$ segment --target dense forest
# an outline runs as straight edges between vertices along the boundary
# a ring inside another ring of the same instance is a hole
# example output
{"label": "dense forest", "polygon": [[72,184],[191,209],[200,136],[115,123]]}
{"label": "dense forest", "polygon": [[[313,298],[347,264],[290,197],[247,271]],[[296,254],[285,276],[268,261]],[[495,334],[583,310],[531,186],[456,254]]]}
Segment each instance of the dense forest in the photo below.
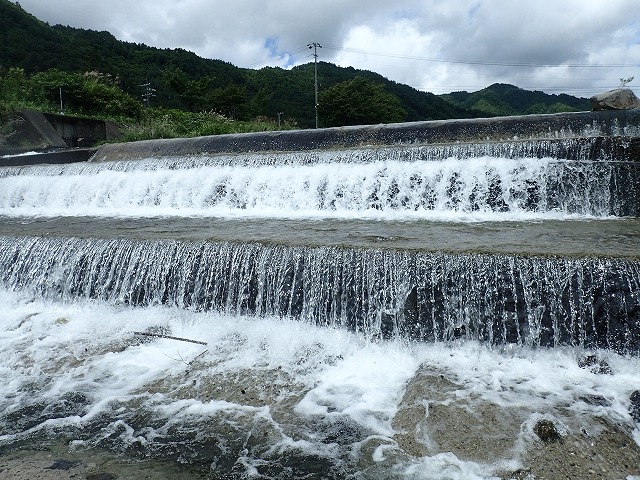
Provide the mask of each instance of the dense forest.
{"label": "dense forest", "polygon": [[[257,122],[252,128],[312,128],[315,124],[314,91],[314,65],[310,63],[289,69],[268,67],[257,70],[240,68],[220,60],[203,59],[183,49],[159,49],[140,44],[121,42],[108,32],[100,32],[44,23],[28,13],[18,3],[0,0],[0,115],[14,108],[32,108],[55,112],[60,109],[60,96],[63,100],[66,113],[113,119],[122,125],[139,123],[146,118],[179,119],[181,123],[214,122]],[[475,93],[460,92],[439,96],[391,81],[373,72],[341,67],[321,61],[318,66],[320,92],[319,102],[320,126],[363,124],[584,110],[589,109],[589,101],[565,95],[551,95],[523,90],[511,85],[494,85]],[[228,130],[212,128],[157,133],[163,136],[220,133]]]}

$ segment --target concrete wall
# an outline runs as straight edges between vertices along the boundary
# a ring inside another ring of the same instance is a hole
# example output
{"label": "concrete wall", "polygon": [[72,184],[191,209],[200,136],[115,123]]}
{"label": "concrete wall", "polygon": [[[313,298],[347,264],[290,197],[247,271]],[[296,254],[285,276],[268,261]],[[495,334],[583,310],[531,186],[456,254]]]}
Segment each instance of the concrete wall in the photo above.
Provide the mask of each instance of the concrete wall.
{"label": "concrete wall", "polygon": [[86,118],[52,114],[45,113],[44,116],[68,146],[73,148],[80,147],[91,147],[102,141],[116,140],[121,137],[120,131],[116,125],[111,122]]}
{"label": "concrete wall", "polygon": [[6,145],[0,145],[0,154],[4,155],[14,153],[20,153],[28,151],[38,151],[64,148],[91,147],[102,141],[119,139],[121,135],[117,126],[111,122],[93,119],[44,113],[26,109],[19,112],[16,121],[16,131],[7,141]]}
{"label": "concrete wall", "polygon": [[48,120],[41,112],[30,110],[20,110],[15,134],[11,137],[10,142],[7,147],[16,149],[17,151],[50,149],[55,148],[67,148],[68,146]]}

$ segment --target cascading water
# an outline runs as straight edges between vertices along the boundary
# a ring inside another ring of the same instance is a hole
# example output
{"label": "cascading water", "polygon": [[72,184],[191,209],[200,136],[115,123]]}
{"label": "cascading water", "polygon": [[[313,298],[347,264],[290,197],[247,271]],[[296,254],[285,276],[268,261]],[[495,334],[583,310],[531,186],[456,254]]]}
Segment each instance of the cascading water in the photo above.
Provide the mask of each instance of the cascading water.
{"label": "cascading water", "polygon": [[[317,131],[318,139],[341,138],[331,147],[297,149],[284,151],[242,152],[241,143],[260,143],[261,135],[219,139],[230,150],[201,153],[206,140],[181,141],[135,145],[104,148],[96,155],[100,163],[0,168],[0,322],[0,354],[8,360],[0,369],[0,451],[25,452],[31,443],[77,460],[76,468],[92,474],[91,468],[136,476],[136,467],[174,478],[520,478],[545,478],[545,468],[587,475],[594,463],[587,459],[569,462],[571,448],[590,452],[611,479],[640,474],[640,439],[632,392],[640,389],[640,164],[635,156],[635,119],[600,127],[591,115],[580,136],[553,133],[539,140],[486,141],[492,124],[478,123],[478,142],[429,144],[410,126],[411,138],[401,138],[401,127],[388,127],[393,142],[376,146],[347,145],[340,130]],[[538,422],[551,420],[566,441],[547,447],[547,458],[536,453]],[[360,139],[371,131],[350,129],[344,133]],[[105,459],[89,468],[87,456]],[[182,342],[165,336],[196,340],[206,344]],[[136,466],[129,459],[150,459]]]}
{"label": "cascading water", "polygon": [[629,199],[637,185],[637,165],[621,162],[592,161],[589,157],[571,161],[549,158],[465,157],[468,149],[459,148],[459,157],[432,158],[433,153],[422,148],[405,149],[399,159],[390,149],[386,159],[381,159],[379,150],[330,151],[311,160],[305,155],[296,163],[292,153],[271,154],[267,164],[257,161],[235,163],[228,157],[216,157],[180,164],[173,160],[102,164],[89,166],[16,168],[0,178],[0,214],[53,216],[70,215],[144,216],[149,215],[261,216],[350,217],[361,214],[389,218],[430,214],[436,216],[461,213],[486,212],[509,213],[492,219],[520,219],[519,214],[550,214],[603,216],[637,215],[640,202]]}
{"label": "cascading water", "polygon": [[18,241],[0,238],[0,281],[9,285],[29,285],[29,291],[36,296],[70,301],[78,297],[136,306],[169,305],[195,310],[217,310],[225,313],[298,318],[333,327],[345,327],[373,336],[399,336],[413,340],[443,341],[463,336],[499,344],[510,343],[537,346],[571,345],[610,348],[624,352],[640,351],[640,327],[637,294],[640,290],[640,267],[636,261],[608,259],[546,259],[488,255],[427,254],[374,250],[355,250],[339,248],[273,247],[251,244],[215,244],[86,239],[22,239]]}

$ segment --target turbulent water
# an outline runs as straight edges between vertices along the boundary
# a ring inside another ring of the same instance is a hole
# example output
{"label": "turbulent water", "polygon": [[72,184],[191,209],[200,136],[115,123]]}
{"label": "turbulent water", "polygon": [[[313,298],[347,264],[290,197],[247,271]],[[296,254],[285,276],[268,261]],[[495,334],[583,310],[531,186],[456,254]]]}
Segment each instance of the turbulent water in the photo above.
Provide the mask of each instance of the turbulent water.
{"label": "turbulent water", "polygon": [[[640,476],[640,434],[634,419],[633,392],[640,389],[640,232],[633,165],[607,157],[563,159],[535,154],[522,143],[508,150],[488,143],[473,149],[407,147],[136,161],[0,169],[0,356],[0,453],[37,446],[89,463],[86,458],[103,451],[125,459],[114,474],[126,479],[137,465],[178,478],[546,478],[544,468],[588,473],[595,465],[607,470],[606,479]],[[535,425],[539,420],[553,420],[563,441],[547,446],[543,457]]]}
{"label": "turbulent water", "polygon": [[9,168],[0,179],[0,214],[15,216],[27,215],[54,216],[78,215],[131,216],[165,215],[324,218],[442,218],[456,220],[467,217],[494,220],[578,215],[599,217],[619,214],[629,208],[624,201],[628,190],[627,172],[608,162],[560,161],[549,158],[506,158],[484,157],[464,158],[448,157],[439,161],[417,160],[382,160],[375,157],[368,162],[363,152],[354,151],[358,161],[292,163],[288,153],[275,164],[230,165],[216,157],[196,162],[154,161],[58,167]]}

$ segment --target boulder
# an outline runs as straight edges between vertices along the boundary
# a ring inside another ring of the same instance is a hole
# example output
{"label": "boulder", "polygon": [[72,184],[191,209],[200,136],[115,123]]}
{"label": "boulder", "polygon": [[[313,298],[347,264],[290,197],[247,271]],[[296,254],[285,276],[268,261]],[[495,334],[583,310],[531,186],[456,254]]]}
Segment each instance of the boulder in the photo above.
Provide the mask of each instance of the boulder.
{"label": "boulder", "polygon": [[631,394],[630,399],[631,404],[630,409],[630,413],[633,419],[636,423],[640,423],[640,390],[636,390]]}
{"label": "boulder", "polygon": [[534,433],[545,443],[552,442],[561,441],[561,437],[555,425],[552,421],[544,419],[537,421],[533,428]]}
{"label": "boulder", "polygon": [[596,95],[590,98],[593,111],[606,110],[623,110],[640,108],[640,99],[635,95],[631,89],[625,88],[619,88]]}

